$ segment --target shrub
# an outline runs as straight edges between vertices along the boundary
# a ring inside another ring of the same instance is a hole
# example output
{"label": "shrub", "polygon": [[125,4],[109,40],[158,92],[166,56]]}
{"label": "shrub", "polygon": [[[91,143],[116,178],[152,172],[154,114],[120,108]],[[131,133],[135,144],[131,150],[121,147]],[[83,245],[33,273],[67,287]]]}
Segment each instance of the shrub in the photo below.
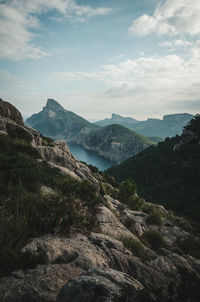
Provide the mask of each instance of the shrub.
{"label": "shrub", "polygon": [[144,204],[144,200],[141,198],[136,194],[135,194],[131,196],[130,196],[127,202],[127,204],[130,210],[137,211],[141,210],[143,208]]}
{"label": "shrub", "polygon": [[140,258],[144,261],[146,261],[150,259],[150,255],[149,253],[140,242],[139,240],[134,239],[130,237],[121,237],[119,239],[127,249],[131,251],[134,257],[135,256]]}
{"label": "shrub", "polygon": [[126,218],[126,219],[123,224],[124,224],[125,227],[132,232],[134,231],[135,222],[134,219],[128,218]]}
{"label": "shrub", "polygon": [[163,247],[165,248],[167,247],[167,243],[166,242],[163,238],[160,233],[154,230],[148,230],[150,231],[146,231],[142,236],[142,242],[151,248],[155,250],[159,250],[158,249]]}
{"label": "shrub", "polygon": [[200,259],[200,240],[196,238],[193,236],[190,235],[183,240],[178,240],[177,245],[178,243],[179,248],[184,252],[194,257],[195,258]]}
{"label": "shrub", "polygon": [[161,226],[162,224],[162,217],[161,213],[157,210],[153,210],[152,213],[151,211],[147,218],[146,223],[150,225],[156,225]]}
{"label": "shrub", "polygon": [[27,131],[23,128],[21,127],[15,127],[15,128],[9,131],[9,133],[8,133],[11,138],[15,139],[24,140],[30,142],[32,141],[32,135]]}
{"label": "shrub", "polygon": [[55,145],[55,144],[54,140],[41,134],[40,133],[42,140],[42,144],[43,146],[47,146],[54,147]]}
{"label": "shrub", "polygon": [[130,179],[128,179],[124,181],[119,185],[119,193],[118,198],[122,201],[126,203],[128,202],[129,198],[137,192],[136,184],[135,184],[134,180]]}

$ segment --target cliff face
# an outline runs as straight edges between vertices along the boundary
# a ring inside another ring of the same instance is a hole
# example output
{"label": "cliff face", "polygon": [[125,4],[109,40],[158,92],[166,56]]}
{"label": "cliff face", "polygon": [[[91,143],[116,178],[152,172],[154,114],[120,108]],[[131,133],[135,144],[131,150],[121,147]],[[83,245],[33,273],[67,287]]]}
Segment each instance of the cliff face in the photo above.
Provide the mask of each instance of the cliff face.
{"label": "cliff face", "polygon": [[21,113],[11,104],[7,102],[4,102],[0,97],[0,115],[4,117],[5,118],[9,118],[17,123],[21,125],[24,125],[23,119]]}
{"label": "cliff face", "polygon": [[86,136],[79,136],[75,141],[82,145],[86,149],[95,151],[106,158],[115,163],[119,163],[127,159],[132,156],[137,154],[152,144],[152,143],[145,138],[122,126],[115,124],[117,125],[112,125],[104,127],[99,130],[92,133]]}
{"label": "cliff face", "polygon": [[[0,116],[0,186],[1,192],[0,207],[1,211],[0,232],[1,253],[0,262],[1,274],[0,285],[2,302],[48,301],[93,302],[114,302],[118,301],[133,302],[157,302],[161,301],[170,302],[199,302],[200,290],[200,264],[198,250],[200,244],[198,238],[190,234],[190,225],[187,231],[181,227],[181,223],[186,226],[186,222],[167,211],[164,207],[147,203],[136,194],[129,181],[127,190],[122,190],[126,183],[114,187],[106,181],[103,175],[76,160],[71,154],[66,143],[60,140],[55,142],[43,136],[35,130],[13,120],[1,111]],[[189,245],[186,251],[194,256],[184,253],[187,241],[195,243],[195,248],[192,252]],[[18,112],[14,107],[13,116]]]}

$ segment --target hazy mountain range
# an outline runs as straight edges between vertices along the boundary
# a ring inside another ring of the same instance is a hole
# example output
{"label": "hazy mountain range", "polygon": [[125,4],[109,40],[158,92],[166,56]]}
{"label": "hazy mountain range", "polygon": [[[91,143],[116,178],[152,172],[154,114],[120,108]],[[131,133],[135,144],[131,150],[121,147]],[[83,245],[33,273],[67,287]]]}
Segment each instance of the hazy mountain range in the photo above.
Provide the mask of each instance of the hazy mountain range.
{"label": "hazy mountain range", "polygon": [[171,137],[177,134],[181,134],[182,131],[184,126],[193,118],[193,115],[186,113],[181,113],[179,114],[175,114],[167,115],[163,116],[163,119],[150,118],[144,121],[139,121],[133,118],[129,117],[124,117],[117,114],[112,114],[112,118],[107,118],[103,120],[95,122],[96,125],[101,126],[105,126],[113,124],[118,124],[122,125],[143,135],[148,137],[152,137],[156,136],[161,138],[170,137]]}

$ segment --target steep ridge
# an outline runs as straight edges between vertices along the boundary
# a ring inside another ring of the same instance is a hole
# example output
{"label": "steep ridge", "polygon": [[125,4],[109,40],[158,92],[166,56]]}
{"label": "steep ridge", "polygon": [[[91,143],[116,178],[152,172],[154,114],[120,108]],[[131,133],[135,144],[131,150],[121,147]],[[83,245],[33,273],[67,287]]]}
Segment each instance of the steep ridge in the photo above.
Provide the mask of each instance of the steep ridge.
{"label": "steep ridge", "polygon": [[64,109],[59,103],[52,99],[48,99],[45,107],[44,106],[42,111],[37,114],[32,115],[31,117],[26,120],[26,124],[34,128],[39,131],[43,134],[51,137],[55,139],[65,139],[73,142],[75,136],[82,132],[86,133],[94,129],[98,128],[98,127],[90,123],[83,118],[72,112]]}
{"label": "steep ridge", "polygon": [[152,142],[138,134],[133,132],[128,129],[118,125],[114,125],[102,128],[90,123],[72,112],[66,110],[58,103],[54,100],[48,100],[46,105],[40,113],[36,114],[26,120],[26,124],[34,128],[44,134],[54,139],[62,138],[69,142],[75,142],[81,145],[86,149],[95,151],[100,155],[116,163],[121,162],[131,156],[136,154],[150,145]]}
{"label": "steep ridge", "polygon": [[101,126],[109,125],[114,124],[118,124],[122,125],[143,135],[147,137],[158,137],[156,138],[157,142],[159,137],[160,142],[162,139],[167,137],[171,137],[178,134],[181,134],[182,131],[184,126],[193,118],[193,115],[186,113],[182,113],[178,114],[174,114],[168,115],[163,116],[163,119],[150,118],[144,121],[138,121],[132,118],[126,118],[119,115],[112,114],[112,117],[109,119],[105,119],[101,121],[96,122],[95,124]]}
{"label": "steep ridge", "polygon": [[168,138],[163,142],[159,143],[157,146],[153,146],[145,150],[136,156],[129,159],[120,165],[110,169],[107,171],[119,181],[123,180],[130,177],[134,179],[142,196],[152,202],[161,203],[165,206],[175,211],[181,215],[191,218],[199,223],[200,211],[200,134],[200,116],[196,115],[184,129],[182,135],[174,137],[170,139]]}
{"label": "steep ridge", "polygon": [[[159,301],[174,302],[188,301],[198,302],[200,293],[200,257],[198,252],[200,243],[198,238],[190,234],[191,226],[185,231],[180,226],[184,219],[176,217],[161,206],[147,203],[136,194],[135,184],[130,180],[120,184],[115,183],[104,174],[99,172],[93,167],[89,167],[79,162],[71,155],[65,142],[60,141],[55,142],[36,131],[13,120],[0,111],[0,211],[1,216],[0,225],[0,274],[1,302],[8,302],[43,301],[98,302],[104,301],[109,302],[123,301],[128,302],[155,302]],[[3,108],[7,104],[1,100],[0,103]],[[188,240],[193,242],[193,246],[187,244]]]}

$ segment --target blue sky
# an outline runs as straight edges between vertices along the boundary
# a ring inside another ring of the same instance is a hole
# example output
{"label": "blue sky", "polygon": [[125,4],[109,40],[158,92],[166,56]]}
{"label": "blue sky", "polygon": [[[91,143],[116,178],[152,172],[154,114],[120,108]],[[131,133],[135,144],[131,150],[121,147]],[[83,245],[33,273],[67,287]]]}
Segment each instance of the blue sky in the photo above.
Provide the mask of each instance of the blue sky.
{"label": "blue sky", "polygon": [[75,112],[92,121],[108,117],[112,112],[141,119],[149,117],[160,117],[166,114],[182,112],[199,113],[200,107],[200,0],[142,0],[138,1],[130,0],[31,0],[9,0],[0,2],[0,85],[1,97],[17,106],[25,117],[42,110],[47,98],[54,98],[67,109]]}

